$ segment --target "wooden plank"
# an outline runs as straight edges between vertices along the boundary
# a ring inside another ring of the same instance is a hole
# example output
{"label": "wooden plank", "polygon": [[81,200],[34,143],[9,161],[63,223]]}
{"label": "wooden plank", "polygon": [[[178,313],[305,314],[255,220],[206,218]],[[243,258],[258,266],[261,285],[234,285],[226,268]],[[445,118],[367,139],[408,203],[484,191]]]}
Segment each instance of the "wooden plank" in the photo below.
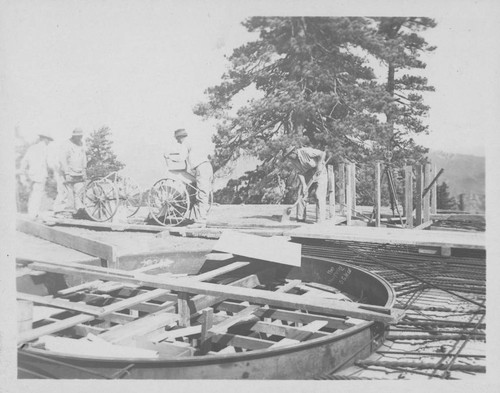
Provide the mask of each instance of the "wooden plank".
{"label": "wooden plank", "polygon": [[298,287],[301,283],[301,280],[291,280],[276,290],[276,292],[288,292],[294,288]]}
{"label": "wooden plank", "polygon": [[103,281],[99,280],[93,280],[95,281],[88,282],[75,286],[61,290],[60,289],[57,293],[62,296],[63,296],[75,293],[81,290],[97,288],[99,285],[103,283]]}
{"label": "wooden plank", "polygon": [[375,165],[375,225],[376,227],[380,227],[380,223],[381,203],[381,166],[380,162],[376,162]]}
{"label": "wooden plank", "polygon": [[117,343],[135,336],[143,335],[155,330],[163,327],[179,320],[179,315],[165,312],[152,314],[128,323],[125,325],[117,326],[110,329],[106,332],[99,335],[99,337],[109,342]]}
{"label": "wooden plank", "polygon": [[44,335],[51,334],[71,327],[78,324],[88,322],[94,319],[96,319],[120,310],[130,307],[134,305],[154,298],[162,294],[166,291],[162,289],[156,289],[148,293],[143,294],[111,304],[102,308],[104,310],[98,316],[94,315],[82,314],[71,317],[49,325],[44,326],[21,333],[18,337],[18,343],[21,343],[33,340]]}
{"label": "wooden plank", "polygon": [[328,187],[329,212],[329,218],[334,220],[335,218],[336,211],[335,200],[336,193],[335,186],[335,174],[334,170],[333,165],[327,165]]}
{"label": "wooden plank", "polygon": [[420,225],[422,222],[422,195],[423,189],[422,184],[423,180],[422,171],[422,165],[416,165],[415,170],[416,168],[416,194],[417,198],[416,205],[416,225]]}
{"label": "wooden plank", "polygon": [[268,238],[259,236],[240,233],[232,231],[225,231],[218,240],[213,249],[217,251],[220,251],[255,259],[293,266],[301,266],[301,245],[296,243],[289,242],[280,237],[272,238]]}
{"label": "wooden plank", "polygon": [[433,224],[433,221],[431,220],[429,220],[413,228],[415,230],[420,230],[425,229],[429,227]]}
{"label": "wooden plank", "polygon": [[[310,339],[314,339],[324,337],[330,333],[319,332],[315,331],[310,331],[301,327],[296,327],[280,324],[271,323],[263,322],[259,321],[249,328],[251,330],[258,333],[263,333],[268,335],[272,335],[281,336],[285,338],[301,341],[307,338]],[[321,321],[321,326],[320,328],[325,326],[329,323],[326,321]],[[314,321],[310,323],[314,323]]]}
{"label": "wooden plank", "polygon": [[275,342],[245,336],[230,334],[227,333],[223,334],[217,334],[211,337],[212,342],[224,345],[228,345],[247,349],[252,350],[256,350],[268,348],[272,346]]}
{"label": "wooden plank", "polygon": [[351,225],[352,221],[352,207],[353,209],[352,202],[352,176],[351,171],[352,169],[351,164],[346,164],[345,186],[346,209],[345,213],[346,217],[346,225]]}
{"label": "wooden plank", "polygon": [[117,260],[115,248],[111,245],[81,236],[76,235],[35,222],[18,217],[16,221],[16,228],[17,230],[58,244],[90,255],[95,256],[107,261],[107,266],[112,267],[116,266]]}
{"label": "wooden plank", "polygon": [[319,330],[327,325],[327,321],[320,320],[316,320],[298,329],[292,337],[286,337],[275,344],[271,347],[278,347],[290,345],[298,343],[303,340],[309,337],[315,332]]}
{"label": "wooden plank", "polygon": [[207,308],[202,311],[202,319],[200,343],[200,349],[203,354],[207,353],[211,348],[211,341],[210,339],[211,335],[209,332],[213,325],[213,308]]}
{"label": "wooden plank", "polygon": [[351,196],[352,200],[351,205],[351,211],[355,211],[356,209],[356,167],[355,163],[350,163],[351,181]]}
{"label": "wooden plank", "polygon": [[[436,214],[437,212],[437,181],[434,181],[431,190],[431,214]],[[436,178],[437,173],[437,169],[436,164],[432,165],[432,176]]]}
{"label": "wooden plank", "polygon": [[[430,219],[430,193],[427,193],[427,194],[423,196],[423,202],[422,210],[423,208],[422,218],[424,223],[429,221]],[[424,167],[424,189],[427,189],[429,187],[431,180],[430,164],[425,164]]]}
{"label": "wooden plank", "polygon": [[257,317],[252,314],[261,307],[253,305],[253,306],[249,306],[242,310],[237,313],[231,317],[228,318],[224,321],[214,326],[208,331],[208,335],[225,333],[229,328],[235,325],[251,320]]}
{"label": "wooden plank", "polygon": [[233,271],[250,264],[250,262],[235,262],[228,265],[203,273],[193,276],[189,277],[194,278],[200,281],[206,281],[226,273]]}
{"label": "wooden plank", "polygon": [[413,227],[413,170],[412,166],[404,166],[405,174],[405,203],[406,223],[406,227],[411,228]]}
{"label": "wooden plank", "polygon": [[401,244],[421,246],[449,246],[453,248],[468,249],[475,249],[486,250],[486,240],[485,233],[477,232],[462,233],[442,231],[409,231],[397,229],[365,227],[349,227],[345,226],[325,227],[318,226],[309,227],[302,229],[297,229],[289,232],[286,234],[294,239],[306,238],[332,240],[392,244]]}
{"label": "wooden plank", "polygon": [[88,220],[76,219],[51,218],[46,220],[46,224],[50,225],[63,226],[90,228],[106,229],[116,231],[134,231],[151,232],[155,233],[164,231],[167,228],[160,226],[154,225],[121,223],[117,225],[116,223],[108,222],[99,222]]}
{"label": "wooden plank", "polygon": [[[279,307],[297,309],[334,315],[350,316],[356,318],[391,323],[395,323],[400,316],[396,313],[388,315],[378,312],[361,310],[361,305],[329,299],[305,299],[298,295],[272,292],[261,290],[221,285],[196,281],[191,279],[179,278],[175,279],[154,277],[144,274],[137,274],[135,278],[124,277],[120,275],[120,279],[124,282],[134,283],[143,286],[148,286],[182,292],[207,295],[262,304]],[[75,265],[70,266],[44,264],[42,270],[63,273],[73,273],[90,278],[97,278],[117,281],[114,274],[121,272],[115,269],[102,269],[102,273],[91,271],[87,272],[81,266]],[[34,268],[38,264],[30,266]]]}
{"label": "wooden plank", "polygon": [[345,165],[346,164],[343,163],[339,164],[339,202],[341,206],[341,214],[344,214],[345,212],[346,197],[345,192]]}
{"label": "wooden plank", "polygon": [[58,299],[51,296],[46,297],[17,292],[16,298],[21,300],[25,300],[30,301],[36,304],[40,304],[72,311],[80,312],[91,315],[97,316],[103,313],[104,309],[100,307],[91,306],[86,304],[73,302],[66,300]]}
{"label": "wooden plank", "polygon": [[214,261],[225,261],[229,260],[234,259],[234,255],[229,253],[217,252],[213,252],[215,253],[210,253],[205,256],[207,260]]}
{"label": "wooden plank", "polygon": [[180,317],[179,322],[179,326],[184,327],[189,327],[190,325],[190,319],[191,313],[189,305],[189,296],[188,294],[184,292],[180,292],[178,295],[178,312]]}
{"label": "wooden plank", "polygon": [[[354,324],[342,318],[329,317],[321,315],[321,316],[293,311],[281,310],[273,308],[260,308],[253,313],[260,318],[267,318],[283,320],[291,322],[302,323],[306,324],[314,321],[320,318],[327,321],[328,323],[327,327],[335,329],[345,329],[354,326]],[[229,302],[223,302],[216,307],[217,310],[229,312],[238,312],[246,307],[240,304]]]}

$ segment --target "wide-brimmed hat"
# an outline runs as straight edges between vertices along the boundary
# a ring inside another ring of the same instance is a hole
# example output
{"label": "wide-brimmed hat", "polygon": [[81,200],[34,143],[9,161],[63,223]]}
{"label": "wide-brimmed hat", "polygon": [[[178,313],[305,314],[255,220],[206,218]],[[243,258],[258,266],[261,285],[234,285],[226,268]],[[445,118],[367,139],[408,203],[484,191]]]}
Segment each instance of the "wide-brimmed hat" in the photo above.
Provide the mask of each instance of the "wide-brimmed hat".
{"label": "wide-brimmed hat", "polygon": [[42,137],[48,139],[52,141],[55,139],[48,133],[46,132],[41,132],[37,134],[39,135],[37,136]]}
{"label": "wide-brimmed hat", "polygon": [[188,135],[187,131],[184,129],[178,129],[174,131],[174,134],[175,138],[183,137],[187,137]]}
{"label": "wide-brimmed hat", "polygon": [[294,146],[292,146],[284,150],[283,155],[283,159],[287,158],[288,156],[296,150],[296,147]]}
{"label": "wide-brimmed hat", "polygon": [[72,132],[72,136],[83,136],[83,130],[80,128],[75,128]]}

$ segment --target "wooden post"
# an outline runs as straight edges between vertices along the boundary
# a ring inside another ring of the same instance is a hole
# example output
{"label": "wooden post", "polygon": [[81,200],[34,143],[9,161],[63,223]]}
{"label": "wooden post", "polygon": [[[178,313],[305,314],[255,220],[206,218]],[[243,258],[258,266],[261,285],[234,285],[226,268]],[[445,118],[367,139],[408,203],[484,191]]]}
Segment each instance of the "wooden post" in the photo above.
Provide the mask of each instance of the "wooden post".
{"label": "wooden post", "polygon": [[190,325],[190,316],[191,314],[188,302],[189,302],[189,296],[187,293],[183,292],[179,292],[178,295],[178,314],[180,315],[179,326],[184,327],[189,327]]}
{"label": "wooden post", "polygon": [[418,227],[418,225],[422,224],[422,194],[423,190],[422,183],[422,165],[417,165],[416,168],[416,194],[417,198],[416,207],[416,221],[415,223]]}
{"label": "wooden post", "polygon": [[380,162],[376,162],[375,165],[375,225],[376,227],[380,227],[380,221],[381,199],[381,167]]}
{"label": "wooden post", "polygon": [[406,221],[406,225],[409,229],[413,227],[413,176],[412,166],[405,166],[405,203]]}
{"label": "wooden post", "polygon": [[213,309],[209,307],[202,310],[202,322],[201,337],[201,341],[200,345],[202,354],[206,354],[211,348],[211,343],[210,336],[208,332],[213,326]]}
{"label": "wooden post", "polygon": [[347,164],[346,167],[345,183],[346,217],[346,223],[347,225],[351,225],[352,203],[352,186],[351,184],[352,180],[351,169],[352,169],[351,164]]}
{"label": "wooden post", "polygon": [[335,218],[335,177],[333,165],[327,165],[328,187],[329,210],[329,217],[327,218],[334,220]]}
{"label": "wooden post", "polygon": [[[431,190],[431,214],[437,214],[437,182],[435,182]],[[435,177],[437,173],[437,169],[436,164],[432,165],[432,176],[430,177]]]}
{"label": "wooden post", "polygon": [[340,213],[343,214],[345,213],[345,205],[346,201],[345,188],[345,165],[346,164],[342,163],[339,166],[339,195]]}
{"label": "wooden post", "polygon": [[348,165],[350,165],[351,179],[351,200],[352,198],[351,207],[353,213],[356,209],[356,168],[355,163],[352,163]]}
{"label": "wooden post", "polygon": [[[424,223],[429,221],[430,219],[430,192],[428,192],[423,198],[423,221]],[[424,169],[424,189],[425,189],[429,186],[432,179],[431,178],[431,168],[430,164],[425,164]]]}

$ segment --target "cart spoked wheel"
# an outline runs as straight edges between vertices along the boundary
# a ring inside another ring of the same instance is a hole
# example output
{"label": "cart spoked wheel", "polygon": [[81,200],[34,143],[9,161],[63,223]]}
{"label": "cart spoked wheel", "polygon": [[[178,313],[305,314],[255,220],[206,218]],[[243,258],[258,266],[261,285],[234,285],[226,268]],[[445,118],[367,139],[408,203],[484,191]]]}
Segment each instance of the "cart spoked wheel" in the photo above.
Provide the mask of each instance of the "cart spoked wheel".
{"label": "cart spoked wheel", "polygon": [[102,222],[110,220],[116,212],[119,204],[119,201],[116,189],[113,183],[106,179],[95,180],[86,185],[83,196],[84,210],[92,220]]}
{"label": "cart spoked wheel", "polygon": [[190,201],[188,192],[185,185],[181,182],[170,179],[161,179],[152,186],[148,199],[148,204],[151,215],[156,222],[164,226],[170,226],[177,225],[186,219],[189,214],[190,208]]}
{"label": "cart spoked wheel", "polygon": [[118,194],[120,200],[126,211],[127,217],[131,217],[137,213],[141,206],[142,196],[142,192],[139,186],[133,180],[128,177],[120,177],[119,181],[117,182]]}

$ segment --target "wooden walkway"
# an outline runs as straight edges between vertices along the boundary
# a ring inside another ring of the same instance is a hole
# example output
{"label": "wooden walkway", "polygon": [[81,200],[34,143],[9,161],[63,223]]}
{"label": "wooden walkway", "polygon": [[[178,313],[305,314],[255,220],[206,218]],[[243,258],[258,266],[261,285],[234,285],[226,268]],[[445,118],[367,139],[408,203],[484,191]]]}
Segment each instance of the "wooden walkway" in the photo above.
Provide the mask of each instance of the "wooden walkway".
{"label": "wooden walkway", "polygon": [[428,247],[437,247],[484,250],[486,249],[486,241],[484,233],[469,233],[442,231],[433,231],[402,229],[396,229],[368,227],[335,226],[327,222],[323,224],[310,225],[306,228],[297,228],[284,234],[293,238],[303,238],[329,240],[354,241],[387,244],[401,244]]}

